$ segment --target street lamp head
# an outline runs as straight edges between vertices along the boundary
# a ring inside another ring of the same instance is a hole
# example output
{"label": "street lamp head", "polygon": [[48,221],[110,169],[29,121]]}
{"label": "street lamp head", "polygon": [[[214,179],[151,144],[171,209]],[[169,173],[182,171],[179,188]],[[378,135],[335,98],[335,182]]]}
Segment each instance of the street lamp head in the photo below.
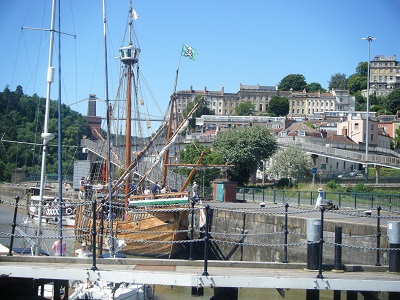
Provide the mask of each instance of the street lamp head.
{"label": "street lamp head", "polygon": [[377,39],[370,36],[365,37],[367,38],[362,38],[362,40],[368,40],[366,41],[371,42]]}

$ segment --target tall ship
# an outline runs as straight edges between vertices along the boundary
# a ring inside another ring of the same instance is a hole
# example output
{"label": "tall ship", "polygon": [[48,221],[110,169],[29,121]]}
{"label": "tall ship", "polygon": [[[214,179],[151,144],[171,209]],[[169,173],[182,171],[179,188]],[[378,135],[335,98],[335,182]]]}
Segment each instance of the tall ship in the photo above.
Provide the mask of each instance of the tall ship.
{"label": "tall ship", "polygon": [[[200,104],[196,104],[183,123],[176,124],[174,117],[175,93],[171,96],[167,112],[160,121],[161,125],[155,134],[148,138],[143,137],[143,132],[151,127],[151,116],[141,113],[140,110],[147,110],[141,89],[145,85],[141,78],[139,63],[140,48],[136,39],[134,24],[137,19],[137,14],[130,2],[127,30],[128,41],[120,48],[118,57],[121,65],[120,85],[116,99],[109,101],[107,93],[107,59],[105,59],[106,71],[106,98],[107,113],[105,130],[94,129],[95,138],[82,139],[82,145],[90,157],[90,166],[80,180],[82,202],[77,205],[75,219],[75,234],[77,239],[99,249],[113,249],[112,245],[117,241],[123,239],[127,245],[123,251],[128,254],[143,256],[173,258],[184,250],[188,231],[188,216],[190,209],[190,197],[186,190],[191,178],[170,172],[166,166],[171,158],[178,155],[179,151],[175,145],[185,131],[188,124],[187,120]],[[152,192],[147,192],[151,186]]]}

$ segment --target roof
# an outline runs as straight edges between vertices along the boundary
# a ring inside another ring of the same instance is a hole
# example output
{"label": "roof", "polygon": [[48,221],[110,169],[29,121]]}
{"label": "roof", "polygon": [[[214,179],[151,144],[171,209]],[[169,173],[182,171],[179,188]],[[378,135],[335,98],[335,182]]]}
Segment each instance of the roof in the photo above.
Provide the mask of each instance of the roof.
{"label": "roof", "polygon": [[333,143],[351,145],[358,145],[358,144],[347,136],[344,135],[330,134],[324,139],[324,143],[327,144]]}
{"label": "roof", "polygon": [[317,130],[307,125],[303,122],[297,122],[292,124],[285,130],[288,131],[288,136],[297,136],[299,132],[305,132],[306,137],[307,136],[322,137],[322,133]]}

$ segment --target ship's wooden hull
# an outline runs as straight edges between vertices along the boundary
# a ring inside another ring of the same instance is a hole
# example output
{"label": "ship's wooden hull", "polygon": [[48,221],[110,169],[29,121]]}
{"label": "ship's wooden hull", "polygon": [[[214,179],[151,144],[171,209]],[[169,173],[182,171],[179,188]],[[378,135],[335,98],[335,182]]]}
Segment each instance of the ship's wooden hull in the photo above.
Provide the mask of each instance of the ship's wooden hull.
{"label": "ship's wooden hull", "polygon": [[[188,220],[189,208],[188,204],[173,205],[138,206],[127,208],[120,208],[117,213],[113,221],[113,237],[125,240],[126,246],[122,252],[133,255],[156,257],[164,257],[169,258],[174,257],[186,247],[182,241],[187,240]],[[75,231],[78,240],[92,244],[93,221],[91,203],[85,206],[81,206],[76,210]],[[104,217],[103,244],[102,246],[105,250],[105,240],[110,236],[110,224],[108,219]],[[100,237],[101,213],[96,219],[97,245],[99,246]],[[100,211],[99,207],[96,211]]]}

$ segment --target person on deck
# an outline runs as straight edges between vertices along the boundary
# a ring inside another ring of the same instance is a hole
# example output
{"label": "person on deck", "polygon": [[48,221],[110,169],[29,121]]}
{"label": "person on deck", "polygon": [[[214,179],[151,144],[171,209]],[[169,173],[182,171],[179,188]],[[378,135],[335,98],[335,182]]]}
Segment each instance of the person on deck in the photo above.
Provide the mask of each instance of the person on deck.
{"label": "person on deck", "polygon": [[196,182],[195,180],[193,183],[192,189],[193,199],[197,200],[198,198],[199,187]]}
{"label": "person on deck", "polygon": [[76,250],[75,252],[76,256],[77,257],[82,258],[86,258],[91,256],[93,254],[87,249],[86,244],[87,243],[82,243],[81,246],[81,248]]}
{"label": "person on deck", "polygon": [[53,252],[54,250],[54,255],[57,256],[65,256],[66,254],[66,243],[63,239],[62,243],[62,247],[61,245],[61,241],[60,240],[56,240],[53,244],[52,247]]}
{"label": "person on deck", "polygon": [[85,186],[86,182],[84,177],[82,177],[80,181],[80,185],[79,194],[80,199],[84,200],[85,196]]}
{"label": "person on deck", "polygon": [[[150,195],[151,193],[150,187],[148,186],[146,186],[145,190],[143,192],[144,195]],[[149,200],[152,198],[150,197],[145,197],[145,200]]]}
{"label": "person on deck", "polygon": [[151,187],[151,193],[154,194],[158,193],[160,192],[160,188],[159,183],[157,180]]}

